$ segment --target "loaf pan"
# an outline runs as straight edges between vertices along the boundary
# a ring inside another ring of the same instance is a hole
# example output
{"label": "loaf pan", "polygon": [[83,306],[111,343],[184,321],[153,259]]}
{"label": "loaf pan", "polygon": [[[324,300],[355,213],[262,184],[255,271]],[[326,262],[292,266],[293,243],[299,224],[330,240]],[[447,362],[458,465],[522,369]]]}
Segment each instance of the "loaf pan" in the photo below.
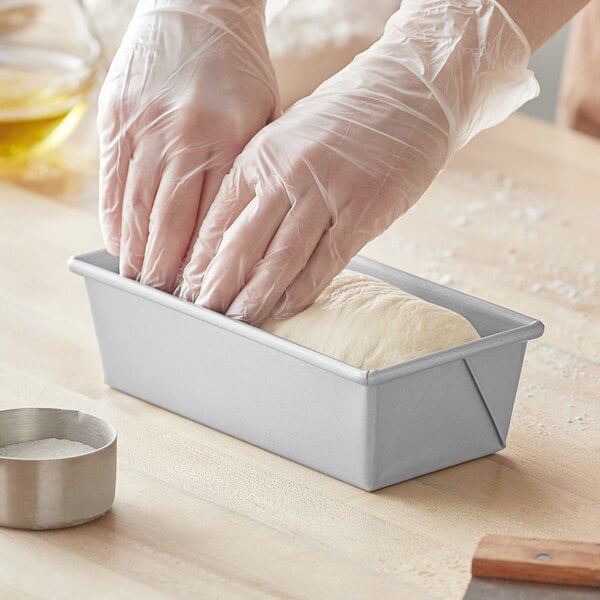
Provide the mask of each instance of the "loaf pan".
{"label": "loaf pan", "polygon": [[118,260],[102,250],[69,259],[70,271],[84,275],[107,385],[363,489],[371,491],[504,449],[527,341],[543,334],[543,323],[507,309],[362,257],[354,258],[347,268],[376,277],[419,297],[464,315],[480,333],[480,339],[379,370],[362,370],[268,333],[118,275]]}

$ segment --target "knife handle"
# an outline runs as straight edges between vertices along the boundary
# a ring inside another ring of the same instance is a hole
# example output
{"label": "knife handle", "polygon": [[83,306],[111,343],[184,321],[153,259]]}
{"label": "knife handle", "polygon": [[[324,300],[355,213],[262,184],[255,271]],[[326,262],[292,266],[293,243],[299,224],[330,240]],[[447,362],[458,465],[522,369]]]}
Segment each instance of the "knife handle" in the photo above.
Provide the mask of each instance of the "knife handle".
{"label": "knife handle", "polygon": [[547,539],[526,538],[487,534],[480,540],[472,561],[472,573],[474,577],[510,579],[585,586],[600,587],[600,544],[594,543]]}

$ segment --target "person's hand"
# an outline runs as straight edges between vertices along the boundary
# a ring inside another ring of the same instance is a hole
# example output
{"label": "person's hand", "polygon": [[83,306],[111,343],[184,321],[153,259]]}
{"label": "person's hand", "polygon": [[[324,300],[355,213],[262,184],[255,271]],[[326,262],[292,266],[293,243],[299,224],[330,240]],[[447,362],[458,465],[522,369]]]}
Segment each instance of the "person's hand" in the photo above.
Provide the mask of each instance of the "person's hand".
{"label": "person's hand", "polygon": [[570,31],[568,48],[564,63],[558,109],[557,113],[558,121],[563,125],[593,136],[600,137],[600,0],[593,0],[574,19]]}
{"label": "person's hand", "polygon": [[400,10],[391,18],[380,41],[255,136],[234,163],[202,225],[190,261],[183,273],[181,297],[256,325],[269,316],[284,318],[304,309],[367,241],[379,234],[420,197],[453,152],[480,130],[500,121],[537,92],[537,83],[526,67],[530,52],[525,37],[500,6],[489,0],[464,2],[428,0],[404,0]]}
{"label": "person's hand", "polygon": [[277,84],[269,58],[264,35],[264,0],[141,0],[108,73],[100,93],[98,124],[100,147],[100,222],[105,244],[109,252],[120,257],[120,271],[122,275],[170,292],[174,290],[201,223],[235,157],[254,134],[280,113]]}

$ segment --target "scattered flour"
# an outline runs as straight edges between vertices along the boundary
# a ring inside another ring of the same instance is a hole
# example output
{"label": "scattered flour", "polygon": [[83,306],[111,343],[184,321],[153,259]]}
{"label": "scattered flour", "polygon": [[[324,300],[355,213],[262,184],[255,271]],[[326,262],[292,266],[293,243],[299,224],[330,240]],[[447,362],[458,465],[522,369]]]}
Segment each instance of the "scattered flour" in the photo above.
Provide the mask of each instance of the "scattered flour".
{"label": "scattered flour", "polygon": [[455,284],[455,280],[451,275],[447,274],[443,273],[445,274],[436,274],[432,279],[438,283],[442,285],[446,285],[447,286]]}
{"label": "scattered flour", "polygon": [[0,458],[44,459],[69,457],[84,454],[94,450],[91,446],[75,441],[65,439],[49,438],[12,444],[0,448]]}
{"label": "scattered flour", "polygon": [[583,416],[579,415],[568,418],[567,423],[576,426],[581,430],[586,430],[588,427],[588,423],[586,419],[590,415],[586,414]]}
{"label": "scattered flour", "polygon": [[592,276],[593,276],[599,273],[599,270],[598,265],[595,261],[589,260],[590,261],[585,261],[582,265],[582,271],[585,275]]}
{"label": "scattered flour", "polygon": [[[539,368],[546,372],[557,374],[567,379],[572,380],[589,381],[592,386],[600,385],[600,377],[596,376],[586,368],[586,361],[579,359],[568,352],[559,349],[544,343],[540,343],[533,346],[528,353],[534,357],[537,363]],[[567,404],[567,408],[573,408],[575,404]],[[578,400],[575,396],[571,400]]]}
{"label": "scattered flour", "polygon": [[561,296],[565,299],[572,303],[577,303],[580,299],[580,291],[573,286],[561,280],[553,280],[546,283],[534,283],[531,287],[531,291],[534,293],[539,293],[545,290],[547,291],[554,292]]}
{"label": "scattered flour", "polygon": [[516,183],[512,178],[504,176],[498,172],[492,172],[491,178],[495,180],[495,189],[493,193],[493,198],[496,202],[503,203],[509,201],[516,188]]}
{"label": "scattered flour", "polygon": [[544,219],[548,215],[549,209],[547,206],[530,206],[525,208],[525,217],[530,220],[535,221],[539,221]]}
{"label": "scattered flour", "polygon": [[498,216],[504,221],[510,218],[521,223],[545,221],[550,214],[555,203],[552,199],[544,198],[530,190],[528,187],[497,171],[493,170],[479,173],[461,171],[449,173],[449,176],[453,182],[464,188],[470,189],[482,196],[478,200],[459,205],[453,205],[448,209],[454,212],[459,211],[458,217],[481,214]]}
{"label": "scattered flour", "polygon": [[470,223],[470,219],[465,215],[459,215],[452,220],[452,224],[457,227],[463,227],[469,224]]}

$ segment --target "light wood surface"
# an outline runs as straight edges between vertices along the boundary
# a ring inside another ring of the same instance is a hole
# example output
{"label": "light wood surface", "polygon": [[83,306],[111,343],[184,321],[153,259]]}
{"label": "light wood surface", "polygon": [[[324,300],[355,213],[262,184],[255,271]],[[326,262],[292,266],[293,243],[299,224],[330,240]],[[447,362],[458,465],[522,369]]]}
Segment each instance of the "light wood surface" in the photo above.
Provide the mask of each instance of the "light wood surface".
{"label": "light wood surface", "polygon": [[471,570],[473,577],[496,578],[581,586],[600,587],[600,543],[595,543],[510,536],[488,534],[482,538],[473,557]]}
{"label": "light wood surface", "polygon": [[[45,186],[43,169],[22,178],[13,173],[0,186],[0,408],[24,406],[74,407],[110,420],[119,431],[119,464],[116,503],[107,517],[76,529],[48,532],[0,529],[0,598],[422,598],[459,599],[470,579],[470,561],[479,539],[487,533],[600,541],[600,142],[518,116],[481,135],[459,154],[415,208],[364,251],[369,256],[544,320],[547,333],[528,347],[506,451],[369,494],[105,387],[82,279],[67,272],[66,257],[102,246],[95,214],[94,166],[66,148],[50,169],[50,182]],[[68,176],[61,180],[61,160]]]}

